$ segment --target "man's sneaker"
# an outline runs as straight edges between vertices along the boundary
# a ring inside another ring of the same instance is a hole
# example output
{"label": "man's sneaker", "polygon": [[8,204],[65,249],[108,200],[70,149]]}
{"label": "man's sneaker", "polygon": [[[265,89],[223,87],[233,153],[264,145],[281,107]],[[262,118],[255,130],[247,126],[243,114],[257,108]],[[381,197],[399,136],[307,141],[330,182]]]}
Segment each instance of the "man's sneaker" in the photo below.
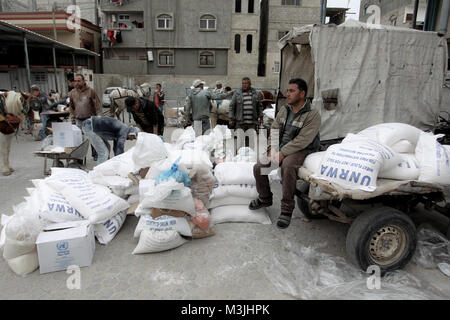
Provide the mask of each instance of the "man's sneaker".
{"label": "man's sneaker", "polygon": [[249,209],[252,210],[256,210],[264,207],[268,207],[272,206],[272,200],[268,202],[263,202],[258,198],[256,199],[251,201],[251,203],[249,205]]}
{"label": "man's sneaker", "polygon": [[290,224],[292,216],[292,213],[282,212],[278,218],[277,223],[277,227],[281,229],[283,229],[287,228]]}

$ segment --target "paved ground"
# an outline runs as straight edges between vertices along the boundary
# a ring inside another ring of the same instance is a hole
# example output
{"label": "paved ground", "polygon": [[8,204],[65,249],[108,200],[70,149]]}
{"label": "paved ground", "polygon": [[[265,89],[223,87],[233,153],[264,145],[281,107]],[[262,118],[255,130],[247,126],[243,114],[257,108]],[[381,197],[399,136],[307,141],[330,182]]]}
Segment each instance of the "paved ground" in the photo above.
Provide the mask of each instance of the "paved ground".
{"label": "paved ground", "polygon": [[[345,258],[345,237],[349,226],[327,220],[308,222],[303,221],[301,212],[296,208],[291,226],[285,230],[278,230],[275,225],[246,224],[240,223],[217,225],[215,237],[190,241],[184,245],[171,251],[155,254],[133,255],[131,253],[138,242],[132,237],[138,220],[133,216],[128,216],[122,229],[113,241],[107,247],[97,243],[93,264],[81,269],[81,290],[69,290],[65,284],[69,276],[64,271],[41,275],[37,271],[24,277],[16,276],[9,268],[5,260],[0,258],[0,299],[292,299],[293,297],[279,291],[269,279],[278,272],[273,265],[273,257],[294,257],[288,248],[289,244],[296,248],[302,248],[323,244],[316,252],[336,259]],[[27,187],[32,187],[30,180],[42,178],[43,159],[32,156],[32,151],[39,149],[39,142],[33,141],[31,137],[22,134],[13,140],[11,161],[16,172],[8,177],[0,176],[0,213],[12,214],[12,206],[21,202]],[[411,263],[405,268],[406,274],[420,281],[414,285],[425,292],[431,288],[436,288],[437,296],[446,299],[450,298],[450,280],[437,269],[428,270]],[[308,283],[309,288],[313,288],[314,266],[306,278],[292,277],[292,286]],[[279,183],[274,183],[275,203],[279,204],[281,189]],[[278,213],[275,206],[269,209],[272,222],[276,219]],[[435,224],[442,229],[449,221],[444,219],[436,219]],[[417,222],[423,220],[423,214],[419,211],[415,213]],[[339,296],[325,295],[320,298],[345,298],[345,294]],[[378,298],[395,297],[394,290]],[[360,288],[351,289],[366,290],[364,281],[359,284]],[[93,161],[88,160],[88,168],[93,168]],[[296,268],[296,261],[292,260],[291,268]],[[133,145],[132,141],[127,143],[127,148]],[[298,269],[302,266],[299,260]],[[325,261],[315,261],[319,264]]]}

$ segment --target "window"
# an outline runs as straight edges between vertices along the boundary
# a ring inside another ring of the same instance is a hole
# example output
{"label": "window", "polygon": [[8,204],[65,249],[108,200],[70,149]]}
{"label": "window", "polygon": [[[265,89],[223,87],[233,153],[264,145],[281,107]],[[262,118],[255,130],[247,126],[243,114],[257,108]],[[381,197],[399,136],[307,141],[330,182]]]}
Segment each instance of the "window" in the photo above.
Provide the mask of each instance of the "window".
{"label": "window", "polygon": [[46,84],[47,82],[47,73],[45,72],[34,72],[32,73],[31,74],[32,81],[33,83],[42,84]]}
{"label": "window", "polygon": [[299,6],[300,4],[300,0],[282,0],[282,5],[294,5]]}
{"label": "window", "polygon": [[199,66],[202,67],[214,67],[215,65],[215,56],[214,52],[210,51],[201,51],[199,55]]}
{"label": "window", "polygon": [[200,17],[200,28],[201,30],[210,31],[215,31],[216,29],[216,19],[214,16],[210,15],[204,15]]}
{"label": "window", "polygon": [[280,71],[280,62],[278,61],[274,61],[274,65],[273,70],[274,73],[279,73]]}
{"label": "window", "polygon": [[235,11],[236,13],[240,13],[241,11],[241,0],[236,0],[235,3]]}
{"label": "window", "polygon": [[248,0],[248,13],[254,13],[254,0]]}
{"label": "window", "polygon": [[174,55],[172,51],[161,51],[160,53],[159,51],[158,58],[159,66],[174,66]]}
{"label": "window", "polygon": [[240,35],[238,34],[235,35],[234,44],[234,49],[236,53],[240,53]]}
{"label": "window", "polygon": [[118,17],[118,20],[121,21],[129,21],[130,19],[129,15],[124,15],[120,14]]}
{"label": "window", "polygon": [[162,14],[157,17],[157,29],[161,30],[168,29],[172,29],[173,27],[173,21],[172,16],[171,16],[167,14]]}
{"label": "window", "polygon": [[251,53],[252,51],[252,35],[247,35],[246,47],[247,53]]}

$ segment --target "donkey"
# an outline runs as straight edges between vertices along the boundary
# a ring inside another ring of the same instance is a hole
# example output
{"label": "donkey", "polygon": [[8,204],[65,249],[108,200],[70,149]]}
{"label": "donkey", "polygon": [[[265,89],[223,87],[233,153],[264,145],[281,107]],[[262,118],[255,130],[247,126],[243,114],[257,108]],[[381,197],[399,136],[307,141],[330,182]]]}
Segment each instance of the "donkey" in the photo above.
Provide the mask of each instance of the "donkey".
{"label": "donkey", "polygon": [[151,88],[149,83],[144,83],[137,86],[136,90],[123,88],[118,88],[113,90],[109,95],[111,103],[110,104],[110,114],[112,117],[116,116],[120,121],[120,115],[125,108],[126,108],[125,103],[125,99],[130,96],[137,98],[138,97],[149,97],[151,93]]}
{"label": "donkey", "polygon": [[8,91],[0,94],[0,151],[2,158],[2,175],[7,176],[14,172],[14,169],[10,167],[9,158],[11,143],[14,134],[18,129],[20,122],[24,119],[27,112],[24,107],[24,103],[29,100],[30,96],[23,92],[19,93],[12,91]]}

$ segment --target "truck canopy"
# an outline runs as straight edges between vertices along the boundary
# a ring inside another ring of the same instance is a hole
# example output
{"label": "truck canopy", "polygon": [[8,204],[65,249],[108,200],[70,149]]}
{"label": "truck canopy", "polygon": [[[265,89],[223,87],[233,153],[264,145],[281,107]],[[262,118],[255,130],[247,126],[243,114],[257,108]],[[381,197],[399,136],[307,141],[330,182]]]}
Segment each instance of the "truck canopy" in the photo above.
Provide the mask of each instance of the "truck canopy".
{"label": "truck canopy", "polygon": [[[390,122],[398,122],[410,124],[424,130],[433,130],[437,122],[447,66],[447,44],[444,38],[440,37],[436,33],[396,27],[365,24],[351,19],[340,25],[311,25],[294,28],[279,41],[281,52],[281,65],[279,83],[280,93],[284,95],[290,79],[300,77],[308,83],[308,97],[312,99],[312,107],[319,111],[322,119],[321,140],[340,139],[350,132],[355,133],[375,124]],[[282,96],[278,100],[277,109],[286,102]]]}

